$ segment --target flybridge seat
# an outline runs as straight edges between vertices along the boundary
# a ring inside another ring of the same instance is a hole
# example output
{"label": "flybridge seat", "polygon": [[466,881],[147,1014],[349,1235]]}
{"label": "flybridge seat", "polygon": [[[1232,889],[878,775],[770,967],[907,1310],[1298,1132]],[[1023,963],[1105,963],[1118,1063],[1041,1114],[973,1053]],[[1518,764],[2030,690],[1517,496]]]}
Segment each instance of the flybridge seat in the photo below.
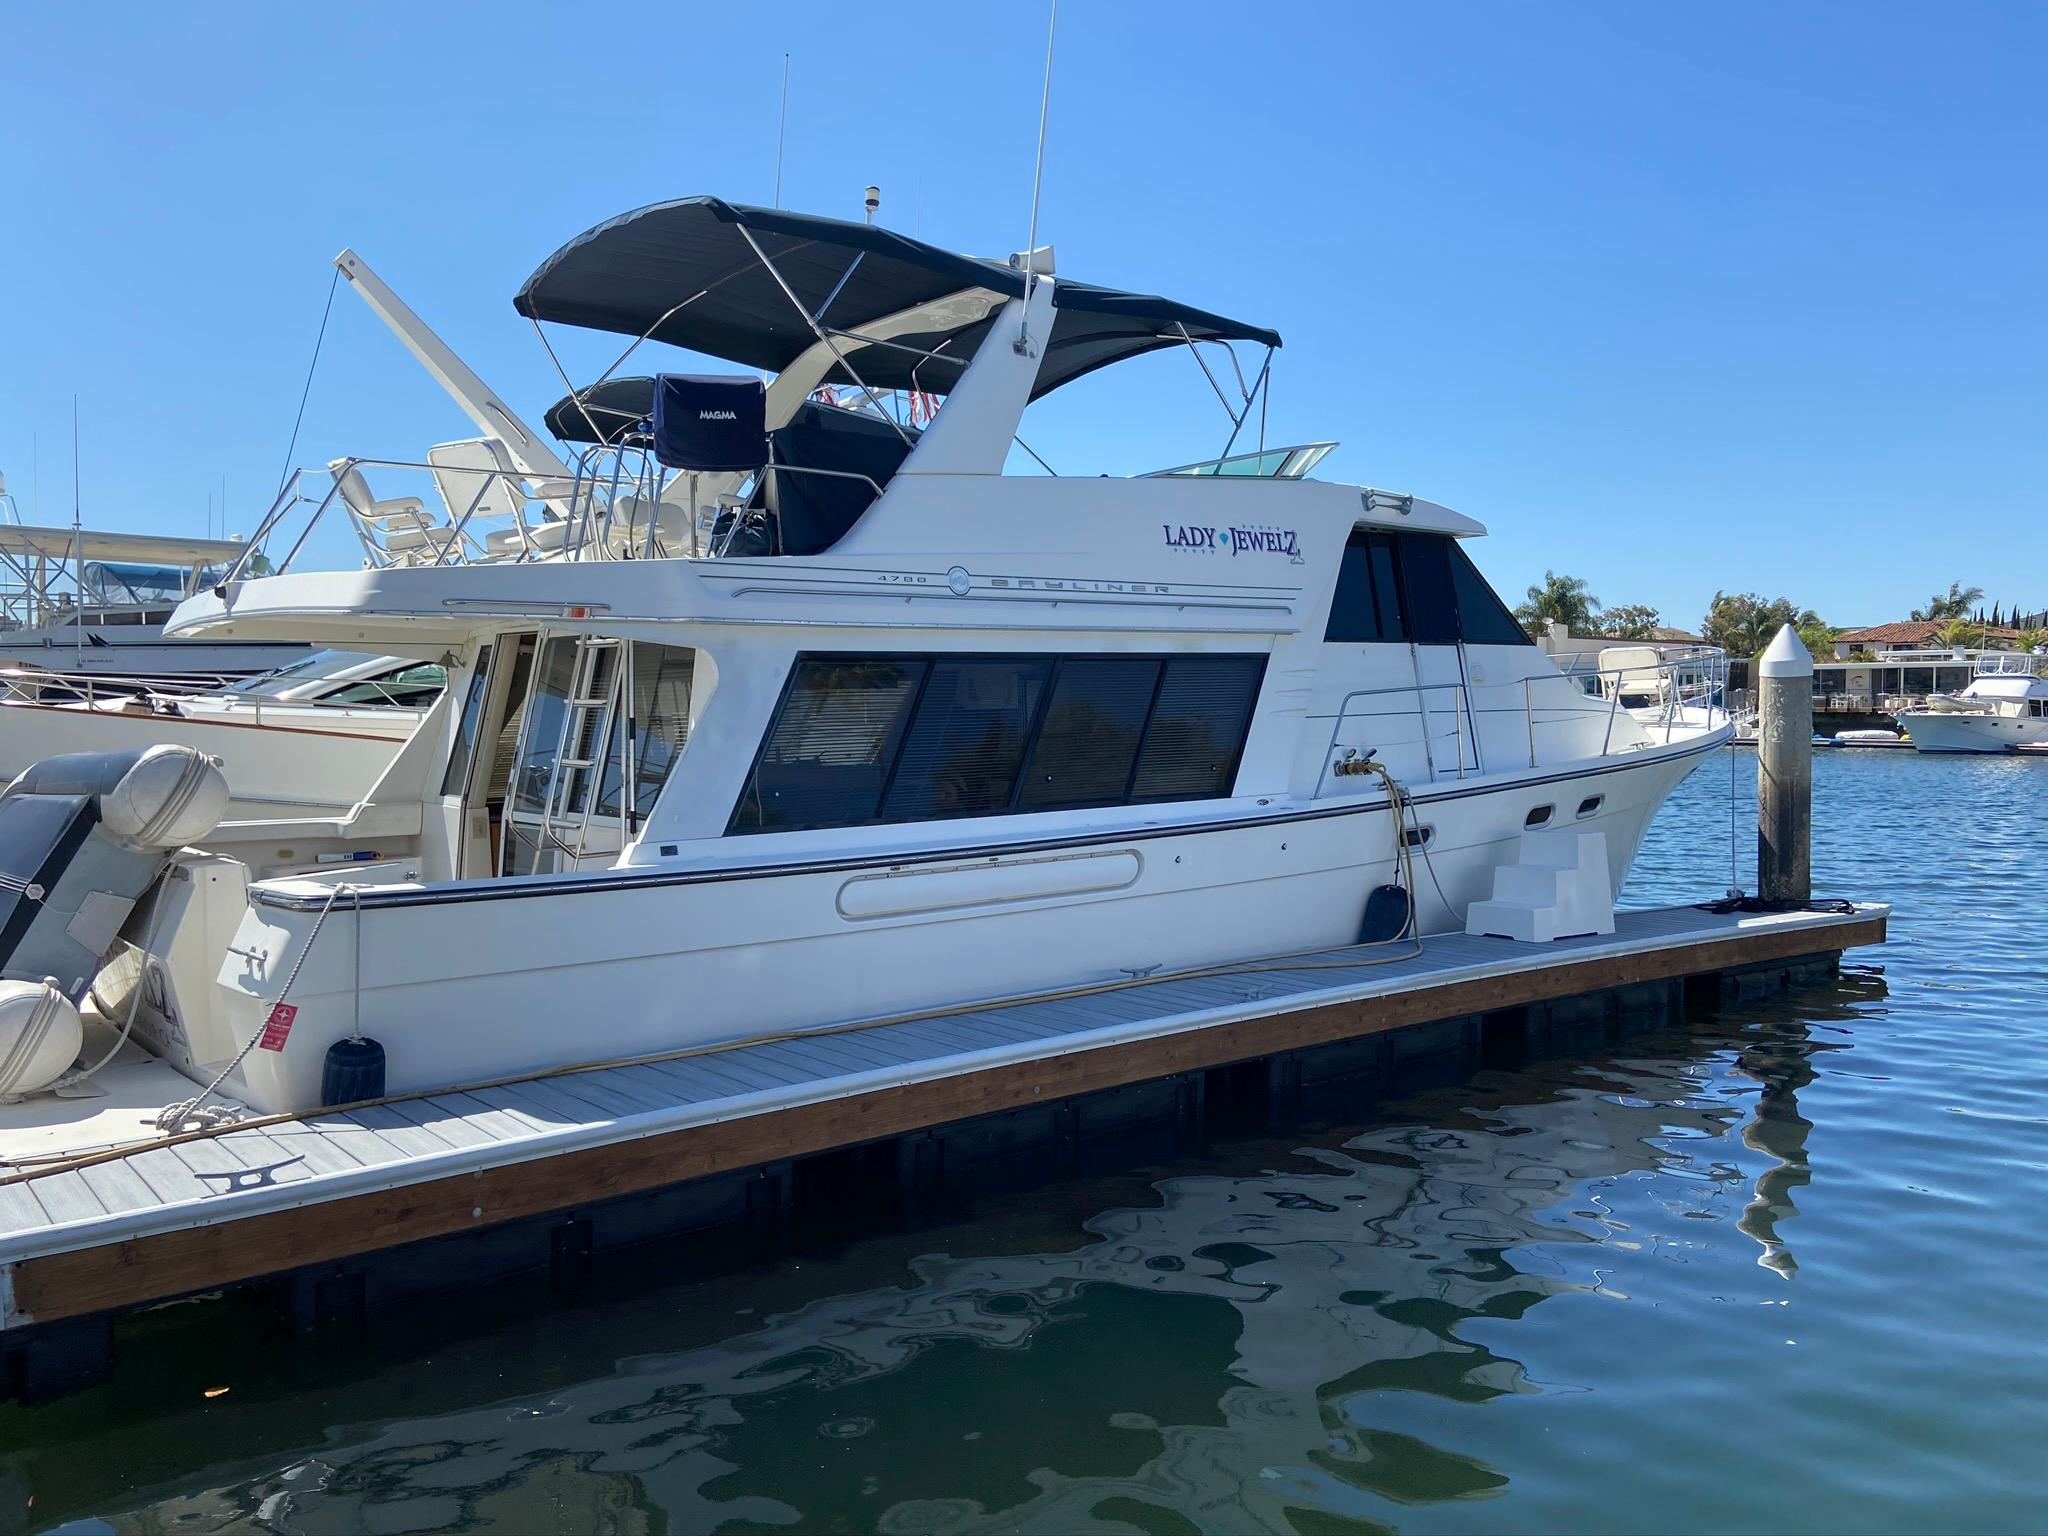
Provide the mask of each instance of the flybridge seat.
{"label": "flybridge seat", "polygon": [[332,460],[328,467],[372,565],[379,566],[434,564],[458,543],[458,535],[428,512],[422,499],[413,495],[377,500],[363,475],[350,459]]}
{"label": "flybridge seat", "polygon": [[[550,506],[538,516],[527,514],[529,480],[521,474],[502,441],[494,438],[477,438],[435,445],[428,450],[427,461],[451,522],[482,544],[487,555],[509,555],[524,551],[539,555],[558,553],[566,542],[571,523]],[[542,501],[569,504],[576,491],[575,481],[551,477],[531,480],[532,496]]]}
{"label": "flybridge seat", "polygon": [[77,1009],[136,902],[161,875],[174,851],[212,831],[228,807],[229,789],[216,760],[188,746],[161,744],[143,750],[52,756],[24,771],[0,793],[0,1098],[41,1090],[69,1068],[83,1038]]}

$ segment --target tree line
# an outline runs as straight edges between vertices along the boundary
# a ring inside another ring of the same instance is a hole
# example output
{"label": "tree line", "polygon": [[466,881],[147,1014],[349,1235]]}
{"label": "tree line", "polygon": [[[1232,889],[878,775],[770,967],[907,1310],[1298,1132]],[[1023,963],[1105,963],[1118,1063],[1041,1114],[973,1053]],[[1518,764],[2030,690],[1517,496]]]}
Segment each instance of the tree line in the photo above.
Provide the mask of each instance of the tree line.
{"label": "tree line", "polygon": [[[1540,636],[1548,622],[1563,623],[1571,633],[1625,640],[1654,640],[1663,624],[1658,608],[1636,602],[1605,607],[1583,579],[1546,570],[1542,583],[1531,585],[1514,614],[1531,636]],[[1843,628],[1826,623],[1814,609],[1800,607],[1789,598],[1717,591],[1700,625],[1701,638],[1737,657],[1758,655],[1785,624],[1791,624],[1814,656],[1829,656]],[[2023,626],[2021,610],[2015,604],[2005,625],[1999,624],[2000,608],[1995,604],[1987,622],[1982,607],[1983,589],[1954,582],[1946,594],[1936,593],[1925,606],[1912,610],[1911,620],[1941,623],[1934,640],[1946,649],[2001,643],[1987,630],[2017,628],[2019,649],[2048,645],[2048,628],[2039,623]]]}

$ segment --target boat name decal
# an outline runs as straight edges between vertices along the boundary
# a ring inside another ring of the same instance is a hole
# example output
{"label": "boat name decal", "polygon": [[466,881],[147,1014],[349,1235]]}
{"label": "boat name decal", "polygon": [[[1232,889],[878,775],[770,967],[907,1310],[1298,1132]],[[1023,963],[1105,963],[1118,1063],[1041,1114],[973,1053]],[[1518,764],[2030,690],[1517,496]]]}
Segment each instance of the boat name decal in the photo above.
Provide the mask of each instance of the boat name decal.
{"label": "boat name decal", "polygon": [[1202,525],[1170,525],[1162,525],[1165,544],[1170,548],[1212,552],[1225,548],[1234,556],[1256,553],[1270,553],[1283,555],[1295,563],[1302,563],[1297,531],[1275,527],[1214,527]]}

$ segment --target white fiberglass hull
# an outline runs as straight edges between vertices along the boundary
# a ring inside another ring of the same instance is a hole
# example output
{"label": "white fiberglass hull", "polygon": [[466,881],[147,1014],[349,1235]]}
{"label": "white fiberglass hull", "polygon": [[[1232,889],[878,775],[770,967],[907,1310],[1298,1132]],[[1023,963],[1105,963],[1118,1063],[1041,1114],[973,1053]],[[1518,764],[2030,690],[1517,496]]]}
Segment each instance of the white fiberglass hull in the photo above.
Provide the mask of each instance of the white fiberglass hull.
{"label": "white fiberglass hull", "polygon": [[[390,1092],[442,1087],[570,1063],[623,1057],[1102,981],[1156,968],[1172,971],[1355,942],[1368,890],[1394,878],[1393,825],[1383,799],[1273,809],[1226,823],[1065,838],[1056,846],[906,860],[902,854],[775,870],[669,872],[660,870],[366,893],[360,919],[361,992],[357,998],[353,900],[336,902],[291,991],[297,1012],[285,1050],[252,1052],[226,1091],[264,1112],[316,1104],[324,1051],[359,1019],[388,1051]],[[1551,806],[1550,826],[1604,832],[1617,888],[1658,805],[1705,754],[1698,744],[1566,774],[1434,786],[1413,803],[1411,823],[1431,830],[1414,863],[1423,931],[1459,930],[1468,904],[1491,893],[1494,868],[1514,857],[1530,812]],[[215,1018],[194,1050],[199,1066],[223,1059],[257,1028],[321,911],[317,885],[291,904],[252,903],[210,997],[192,1001]]]}
{"label": "white fiberglass hull", "polygon": [[2036,743],[2048,742],[2048,718],[2001,715],[1987,712],[1917,711],[1900,714],[1899,719],[1917,750],[1930,753],[2003,753]]}
{"label": "white fiberglass hull", "polygon": [[14,631],[0,634],[0,668],[27,668],[118,677],[207,678],[237,678],[272,671],[308,655],[307,644],[260,641],[178,640],[165,638],[159,626],[89,626],[82,632],[74,628]]}
{"label": "white fiberglass hull", "polygon": [[209,701],[186,700],[179,715],[70,704],[0,703],[0,783],[49,756],[67,753],[123,751],[167,743],[191,746],[219,759],[231,793],[227,820],[282,819],[343,814],[365,797],[416,727],[419,716],[413,711],[275,706],[229,710]]}

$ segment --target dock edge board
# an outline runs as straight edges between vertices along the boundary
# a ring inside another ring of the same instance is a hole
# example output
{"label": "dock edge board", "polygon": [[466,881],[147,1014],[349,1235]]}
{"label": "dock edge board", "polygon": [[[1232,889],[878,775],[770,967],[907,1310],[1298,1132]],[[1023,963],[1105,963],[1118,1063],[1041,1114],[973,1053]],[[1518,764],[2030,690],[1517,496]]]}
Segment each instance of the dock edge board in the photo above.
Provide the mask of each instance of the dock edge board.
{"label": "dock edge board", "polygon": [[817,1154],[1018,1108],[1466,1015],[1549,1002],[1637,983],[1693,977],[1824,955],[1885,942],[1889,909],[1874,908],[1820,922],[1720,934],[1704,939],[1521,969],[1419,982],[1394,993],[1326,1003],[1275,998],[1275,1010],[1248,1018],[1134,1039],[1059,1049],[1026,1061],[977,1067],[462,1172],[141,1235],[113,1238],[0,1263],[0,1335],[219,1290],[292,1271],[789,1159]]}

